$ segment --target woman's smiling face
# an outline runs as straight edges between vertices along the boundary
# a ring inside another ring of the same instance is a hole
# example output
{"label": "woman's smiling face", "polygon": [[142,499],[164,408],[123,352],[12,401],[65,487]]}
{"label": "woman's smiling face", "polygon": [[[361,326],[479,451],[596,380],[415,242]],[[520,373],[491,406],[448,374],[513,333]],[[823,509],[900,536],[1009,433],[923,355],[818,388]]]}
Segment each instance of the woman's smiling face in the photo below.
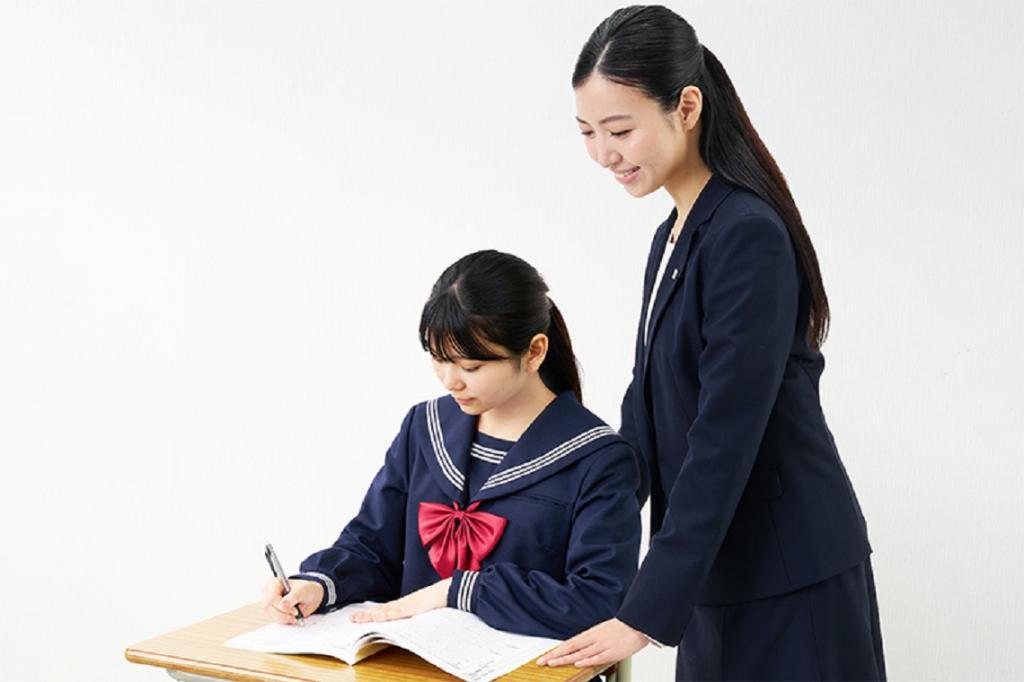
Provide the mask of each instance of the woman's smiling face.
{"label": "woman's smiling face", "polygon": [[[699,140],[699,135],[688,134],[695,126],[700,106],[700,91],[691,87],[684,89],[680,108],[666,113],[660,105],[637,88],[613,82],[595,72],[575,90],[577,119],[590,158],[613,173],[615,178],[632,196],[641,197],[673,182],[682,170],[693,140]],[[686,105],[688,91],[697,93],[696,116],[692,104]]]}

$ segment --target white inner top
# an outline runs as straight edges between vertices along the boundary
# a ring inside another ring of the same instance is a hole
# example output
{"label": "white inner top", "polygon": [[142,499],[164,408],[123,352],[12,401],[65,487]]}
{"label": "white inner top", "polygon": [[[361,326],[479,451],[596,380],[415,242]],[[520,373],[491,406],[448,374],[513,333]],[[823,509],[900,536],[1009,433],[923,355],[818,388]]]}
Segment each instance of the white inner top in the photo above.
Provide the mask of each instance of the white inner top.
{"label": "white inner top", "polygon": [[650,320],[655,300],[670,257],[674,247],[675,241],[670,233],[669,238],[666,243],[655,281],[651,293],[645,317],[644,328],[644,339],[645,345],[649,342],[648,333]]}

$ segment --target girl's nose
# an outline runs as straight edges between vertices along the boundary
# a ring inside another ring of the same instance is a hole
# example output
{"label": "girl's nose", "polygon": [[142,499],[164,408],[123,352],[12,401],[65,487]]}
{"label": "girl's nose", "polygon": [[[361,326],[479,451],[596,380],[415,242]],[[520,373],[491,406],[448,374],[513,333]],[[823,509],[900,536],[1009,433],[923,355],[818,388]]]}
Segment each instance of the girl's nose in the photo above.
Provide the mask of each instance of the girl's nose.
{"label": "girl's nose", "polygon": [[461,386],[461,380],[458,374],[457,368],[453,365],[449,365],[445,369],[442,376],[442,382],[446,389],[450,391],[458,390]]}

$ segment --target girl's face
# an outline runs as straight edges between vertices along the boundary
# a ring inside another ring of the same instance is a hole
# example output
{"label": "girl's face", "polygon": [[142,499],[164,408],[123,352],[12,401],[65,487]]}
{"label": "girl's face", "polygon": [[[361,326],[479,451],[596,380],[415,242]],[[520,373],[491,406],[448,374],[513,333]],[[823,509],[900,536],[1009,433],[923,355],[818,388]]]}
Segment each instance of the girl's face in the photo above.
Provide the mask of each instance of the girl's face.
{"label": "girl's face", "polygon": [[456,357],[452,363],[435,358],[431,359],[435,374],[449,393],[455,398],[463,412],[477,416],[487,411],[514,404],[516,398],[530,388],[530,382],[535,380],[547,349],[547,337],[539,334],[535,339],[543,339],[542,343],[533,343],[525,355],[515,356],[507,349],[500,346],[493,346],[489,349],[503,358],[492,360],[478,360]]}
{"label": "girl's face", "polygon": [[577,107],[577,121],[590,157],[613,174],[614,178],[634,197],[644,196],[666,185],[670,187],[685,174],[688,159],[697,152],[695,142],[700,136],[693,134],[699,114],[701,92],[690,85],[681,92],[679,109],[666,113],[660,105],[637,88],[613,82],[594,72],[575,92]]}

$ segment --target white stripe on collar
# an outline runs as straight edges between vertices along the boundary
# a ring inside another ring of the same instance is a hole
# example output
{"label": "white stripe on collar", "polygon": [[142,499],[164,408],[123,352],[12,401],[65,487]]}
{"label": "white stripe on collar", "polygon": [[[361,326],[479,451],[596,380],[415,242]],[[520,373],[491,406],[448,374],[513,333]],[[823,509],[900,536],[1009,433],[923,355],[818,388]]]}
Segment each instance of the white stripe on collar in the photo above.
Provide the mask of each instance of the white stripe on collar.
{"label": "white stripe on collar", "polygon": [[502,456],[508,453],[507,451],[488,447],[483,445],[478,442],[474,442],[473,447],[490,454]]}
{"label": "white stripe on collar", "polygon": [[477,443],[473,443],[470,450],[470,455],[475,458],[493,464],[500,464],[508,452],[485,447]]}
{"label": "white stripe on collar", "polygon": [[579,434],[542,455],[538,457],[491,476],[480,489],[482,491],[512,482],[533,473],[554,463],[582,447],[603,437],[616,435],[615,431],[607,426],[599,426]]}
{"label": "white stripe on collar", "polygon": [[432,399],[427,404],[427,418],[428,430],[435,454],[443,474],[459,492],[463,490],[465,481],[463,473],[456,467],[445,445],[438,412],[438,399]]}

